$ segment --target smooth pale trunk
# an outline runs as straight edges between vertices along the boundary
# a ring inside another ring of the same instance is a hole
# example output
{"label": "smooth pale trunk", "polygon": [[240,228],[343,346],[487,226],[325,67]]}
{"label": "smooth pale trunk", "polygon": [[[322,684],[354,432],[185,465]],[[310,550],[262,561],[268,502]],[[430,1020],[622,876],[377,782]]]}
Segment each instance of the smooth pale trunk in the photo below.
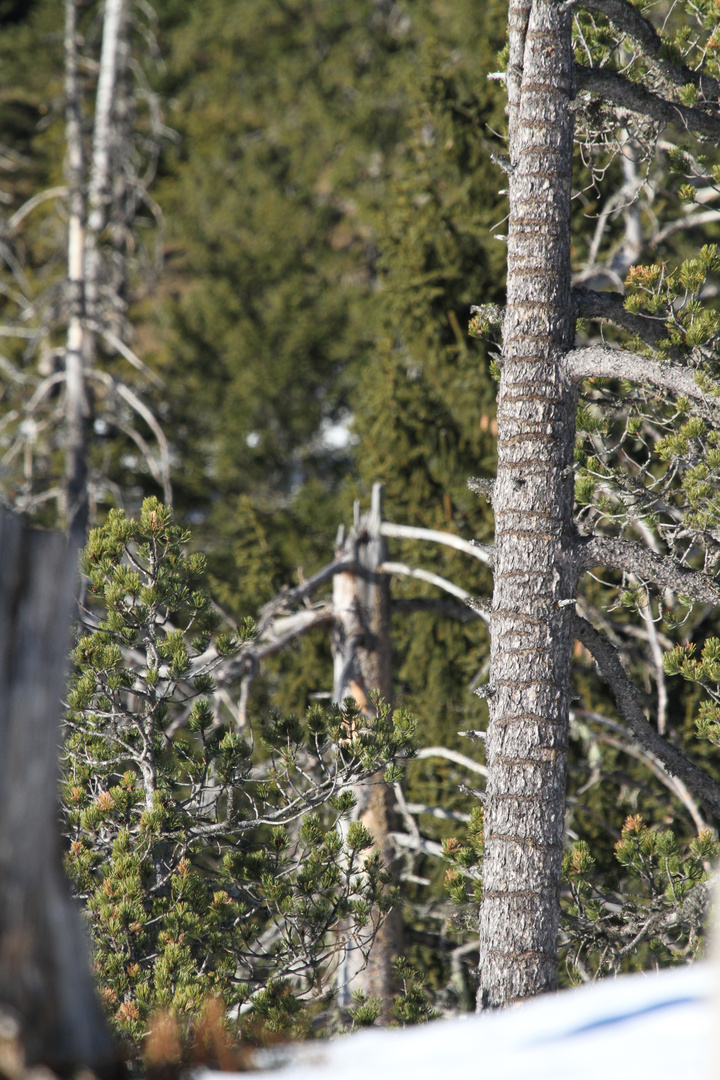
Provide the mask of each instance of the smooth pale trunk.
{"label": "smooth pale trunk", "polygon": [[[332,638],[334,669],[333,699],[339,703],[351,696],[368,715],[375,714],[370,695],[376,691],[388,702],[392,696],[389,588],[389,576],[376,570],[386,559],[386,542],[380,531],[382,512],[382,485],[373,486],[371,514],[356,523],[348,538],[336,550],[336,557],[353,558],[361,572],[352,571],[336,575],[333,580],[334,628]],[[349,1007],[353,991],[360,990],[381,1000],[383,1022],[391,1021],[395,986],[392,965],[402,946],[402,915],[394,908],[385,918],[373,942],[366,963],[359,949],[349,948],[339,974],[340,1003]],[[371,832],[386,865],[390,865],[395,857],[391,839],[394,795],[380,771],[369,781],[354,788],[357,803],[354,814]]]}

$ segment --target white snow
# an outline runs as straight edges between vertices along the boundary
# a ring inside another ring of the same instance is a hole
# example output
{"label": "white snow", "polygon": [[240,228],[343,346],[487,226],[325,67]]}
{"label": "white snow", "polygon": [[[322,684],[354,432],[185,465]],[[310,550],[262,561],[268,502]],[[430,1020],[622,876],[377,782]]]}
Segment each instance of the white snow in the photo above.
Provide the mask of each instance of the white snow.
{"label": "white snow", "polygon": [[704,963],[654,974],[625,976],[535,999],[500,1013],[453,1018],[403,1030],[367,1030],[325,1043],[301,1044],[292,1049],[288,1065],[262,1073],[263,1080],[447,1080],[451,1077],[476,1080],[708,1080],[720,1078],[720,1005],[714,998],[718,976],[711,965]]}

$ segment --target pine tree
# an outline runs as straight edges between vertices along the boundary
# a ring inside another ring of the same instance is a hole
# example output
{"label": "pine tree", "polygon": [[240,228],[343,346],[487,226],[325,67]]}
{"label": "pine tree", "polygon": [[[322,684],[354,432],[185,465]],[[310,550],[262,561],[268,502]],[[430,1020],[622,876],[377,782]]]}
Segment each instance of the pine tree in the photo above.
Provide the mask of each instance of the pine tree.
{"label": "pine tree", "polygon": [[310,710],[304,719],[270,712],[258,727],[258,745],[251,745],[217,712],[213,675],[225,659],[247,648],[253,629],[246,623],[236,632],[223,631],[203,585],[204,558],[184,552],[189,539],[167,508],[151,497],[145,501],[139,521],[112,510],[105,525],[93,531],[83,557],[91,603],[74,654],[77,672],[69,693],[63,795],[69,850],[66,863],[88,913],[101,995],[118,1031],[138,1044],[154,1014],[167,1009],[185,1030],[197,1021],[211,995],[236,1015],[272,1013],[274,1026],[297,1025],[300,1002],[322,998],[346,940],[366,955],[379,922],[393,900],[381,860],[368,852],[373,838],[358,822],[339,832],[336,824],[354,805],[351,786],[410,749],[413,725],[407,715],[378,703],[374,716],[362,716],[353,706]]}
{"label": "pine tree", "polygon": [[[719,810],[717,783],[649,724],[612,643],[576,610],[580,574],[598,564],[616,570],[629,585],[621,596],[630,611],[648,607],[651,586],[671,611],[681,599],[717,605],[715,521],[716,315],[701,302],[702,290],[717,266],[713,247],[673,269],[660,265],[631,268],[627,280],[628,296],[571,291],[571,193],[574,120],[587,166],[600,176],[629,133],[634,146],[653,154],[660,127],[668,138],[676,122],[706,143],[720,129],[714,101],[717,74],[711,5],[695,7],[696,37],[668,21],[661,33],[630,3],[585,3],[586,15],[544,0],[510,6],[507,70],[509,149],[508,297],[502,324],[503,348],[498,410],[498,475],[492,492],[496,526],[488,737],[479,1007],[496,1005],[555,986],[572,644],[577,637],[593,656],[634,739],[686,785],[711,815]],[[575,348],[575,321],[579,316],[609,320],[632,337],[621,349],[598,343]],[[713,187],[713,168],[692,148],[669,150],[687,172],[700,167],[694,185]],[[575,446],[575,428],[588,431],[593,450]],[[581,391],[590,404],[578,412]],[[603,444],[602,415],[609,441]]]}

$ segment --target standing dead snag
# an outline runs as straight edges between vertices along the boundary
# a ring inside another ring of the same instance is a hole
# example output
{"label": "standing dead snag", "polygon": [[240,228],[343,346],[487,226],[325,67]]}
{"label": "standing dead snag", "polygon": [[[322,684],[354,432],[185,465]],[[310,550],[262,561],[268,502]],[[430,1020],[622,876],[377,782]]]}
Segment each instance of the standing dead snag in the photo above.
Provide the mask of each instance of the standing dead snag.
{"label": "standing dead snag", "polygon": [[41,1062],[60,1072],[83,1064],[99,1072],[112,1071],[116,1053],[103,1017],[90,969],[89,954],[79,911],[71,898],[62,867],[57,798],[59,723],[68,652],[68,633],[76,575],[77,552],[61,534],[26,530],[16,516],[0,513],[0,545],[4,554],[0,568],[0,1009],[6,1009],[20,1021],[22,1045],[29,1063]]}
{"label": "standing dead snag", "polygon": [[[353,697],[362,711],[368,715],[375,710],[370,696],[377,692],[386,702],[392,699],[390,624],[390,578],[379,570],[386,558],[386,542],[381,533],[382,509],[382,485],[374,484],[370,514],[357,519],[347,538],[340,532],[335,553],[336,560],[350,561],[351,568],[333,577],[333,598],[334,620],[332,638],[334,669],[333,699],[339,703]],[[394,907],[386,916],[374,940],[366,964],[357,950],[350,949],[340,978],[349,992],[360,990],[381,1000],[384,1022],[392,1019],[393,984],[392,963],[400,951],[402,936],[402,914]],[[391,836],[395,797],[391,786],[385,783],[381,771],[369,782],[356,787],[357,804],[355,815],[370,831],[386,865],[391,865],[395,857]]]}
{"label": "standing dead snag", "polygon": [[85,230],[85,205],[84,184],[85,162],[81,120],[82,106],[78,73],[78,0],[65,0],[65,105],[67,152],[66,167],[69,198],[68,237],[68,276],[67,283],[69,307],[65,359],[66,400],[64,417],[66,450],[64,498],[64,515],[66,526],[78,545],[82,542],[88,522],[88,497],[87,430],[90,413],[84,352],[86,343]]}

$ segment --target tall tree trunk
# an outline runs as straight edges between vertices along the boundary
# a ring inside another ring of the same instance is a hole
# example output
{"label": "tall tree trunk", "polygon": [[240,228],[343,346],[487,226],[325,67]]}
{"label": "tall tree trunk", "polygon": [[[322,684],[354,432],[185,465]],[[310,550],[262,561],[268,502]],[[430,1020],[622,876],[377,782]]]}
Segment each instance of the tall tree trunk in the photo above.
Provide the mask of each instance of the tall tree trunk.
{"label": "tall tree trunk", "polygon": [[82,101],[78,73],[78,0],[65,0],[65,69],[67,172],[70,203],[68,234],[68,285],[70,296],[70,312],[66,351],[66,461],[65,512],[66,526],[78,544],[83,544],[89,516],[88,465],[88,429],[91,411],[87,382],[95,367],[97,336],[102,318],[100,307],[101,262],[100,235],[107,225],[112,194],[112,152],[114,141],[114,108],[119,72],[125,61],[127,22],[124,0],[106,0],[103,25],[103,34],[94,117],[91,159],[87,170],[81,122]]}
{"label": "tall tree trunk", "polygon": [[86,313],[85,278],[85,220],[86,212],[84,188],[85,168],[81,118],[81,98],[78,73],[78,0],[65,0],[65,36],[64,40],[65,70],[66,168],[69,195],[68,248],[68,284],[69,314],[65,358],[66,383],[65,398],[65,461],[64,514],[66,527],[78,546],[83,543],[88,520],[87,464],[87,432],[89,413],[84,354]]}
{"label": "tall tree trunk", "polygon": [[[353,558],[360,569],[336,575],[333,584],[334,628],[332,638],[334,666],[334,700],[339,703],[351,696],[369,716],[372,712],[371,694],[376,691],[388,702],[392,697],[389,577],[376,570],[387,557],[386,542],[380,531],[382,516],[382,485],[374,484],[370,515],[356,521],[346,541],[341,536],[335,556]],[[381,1000],[383,1020],[387,1022],[392,1017],[393,987],[392,962],[401,950],[402,918],[399,910],[393,908],[378,931],[366,964],[359,950],[349,949],[340,976],[342,1004],[349,1005],[351,992],[360,990]],[[390,865],[394,857],[391,840],[394,794],[379,773],[370,781],[356,788],[357,805],[355,815],[370,831],[386,865]]]}
{"label": "tall tree trunk", "polygon": [[0,1008],[7,1007],[20,1024],[20,1035],[28,1063],[42,1062],[63,1073],[84,1064],[100,1072],[114,1071],[115,1050],[94,988],[83,924],[63,873],[57,801],[59,722],[66,670],[69,625],[76,574],[77,551],[62,535],[25,530],[15,516],[0,512],[0,545],[4,554],[0,568]]}
{"label": "tall tree trunk", "polygon": [[477,1008],[493,1007],[556,987],[560,876],[563,850],[572,606],[563,603],[575,597],[576,575],[573,556],[573,461],[576,396],[560,362],[574,340],[570,290],[570,209],[573,132],[571,14],[558,0],[512,0],[509,13],[510,55],[508,74],[510,165],[507,307],[503,326],[504,350],[498,404],[498,470],[493,499],[495,515],[495,580],[491,626],[490,722],[486,742],[488,777],[485,810],[485,848],[480,929],[480,977]]}
{"label": "tall tree trunk", "polygon": [[[104,315],[99,306],[102,265],[99,242],[101,233],[108,226],[115,185],[127,183],[122,171],[119,177],[113,176],[113,164],[117,167],[122,141],[129,138],[127,130],[118,130],[118,83],[128,63],[127,35],[128,31],[125,0],[106,0],[101,54],[96,97],[89,184],[84,268],[87,315],[89,321],[86,329],[85,352],[87,371],[94,367],[97,335]],[[128,112],[123,100],[123,114]]]}

